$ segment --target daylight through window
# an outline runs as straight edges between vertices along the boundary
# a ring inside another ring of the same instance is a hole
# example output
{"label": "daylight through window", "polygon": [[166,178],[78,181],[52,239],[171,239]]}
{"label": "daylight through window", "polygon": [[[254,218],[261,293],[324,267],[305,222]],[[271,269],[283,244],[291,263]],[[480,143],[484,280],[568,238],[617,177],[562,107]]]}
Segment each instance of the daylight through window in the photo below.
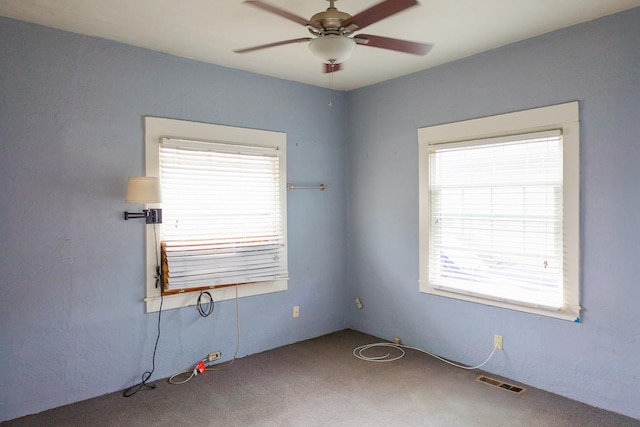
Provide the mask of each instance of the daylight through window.
{"label": "daylight through window", "polygon": [[[162,310],[197,304],[198,291],[205,289],[218,301],[242,297],[285,291],[288,286],[286,164],[286,133],[153,117],[145,117],[145,139],[146,175],[160,177],[163,197],[163,223],[146,228],[146,294],[144,299],[147,312],[159,311],[162,301]],[[158,265],[161,270],[160,280],[156,281]]]}
{"label": "daylight through window", "polygon": [[[492,134],[469,138],[473,123],[467,122],[456,130],[455,124],[445,125],[450,134],[445,135],[441,126],[430,134],[427,127],[421,135],[420,216],[421,250],[421,288],[424,292],[553,315],[574,320],[578,317],[577,234],[577,126],[554,121],[536,127],[526,123],[526,113],[535,117],[539,110],[502,116],[504,129],[494,115]],[[482,128],[481,118],[474,123]],[[526,133],[512,133],[526,128]]]}
{"label": "daylight through window", "polygon": [[287,278],[286,249],[279,192],[280,186],[279,149],[273,148],[231,145],[163,138],[160,145],[160,176],[163,193],[164,229],[162,245],[163,263],[163,290],[168,292],[194,288],[267,281]]}

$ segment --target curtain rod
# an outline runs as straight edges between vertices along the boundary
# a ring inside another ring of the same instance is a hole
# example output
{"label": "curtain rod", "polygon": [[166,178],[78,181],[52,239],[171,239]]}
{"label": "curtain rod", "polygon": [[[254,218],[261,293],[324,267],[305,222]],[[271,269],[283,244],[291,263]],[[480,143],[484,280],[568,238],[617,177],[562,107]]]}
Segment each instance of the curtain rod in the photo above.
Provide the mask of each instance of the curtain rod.
{"label": "curtain rod", "polygon": [[298,186],[291,184],[287,184],[287,190],[304,189],[318,189],[322,191],[329,187],[325,184],[320,184],[316,186]]}

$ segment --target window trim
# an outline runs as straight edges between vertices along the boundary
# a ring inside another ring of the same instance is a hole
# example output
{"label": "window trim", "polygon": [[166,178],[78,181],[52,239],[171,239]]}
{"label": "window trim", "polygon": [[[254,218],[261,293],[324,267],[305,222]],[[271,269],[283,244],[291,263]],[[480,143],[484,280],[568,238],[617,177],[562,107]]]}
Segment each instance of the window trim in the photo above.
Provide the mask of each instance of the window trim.
{"label": "window trim", "polygon": [[[445,124],[426,127],[418,129],[419,151],[419,288],[420,292],[452,298],[578,322],[580,321],[580,289],[579,192],[579,103],[575,101],[568,103]],[[563,237],[566,248],[564,255],[565,286],[563,291],[565,304],[560,310],[553,310],[510,302],[484,298],[431,287],[428,280],[429,230],[430,219],[429,206],[429,146],[446,143],[484,139],[552,130],[561,128],[563,137]]]}
{"label": "window trim", "polygon": [[[159,142],[161,138],[170,138],[220,142],[235,145],[248,145],[280,148],[280,164],[281,176],[280,197],[282,205],[282,214],[285,228],[284,235],[286,241],[287,206],[286,181],[286,133],[196,122],[147,116],[145,120],[145,170],[147,176],[159,176]],[[160,311],[161,289],[156,287],[156,239],[153,226],[148,226],[146,230],[146,277],[145,304],[147,313]],[[244,284],[237,287],[238,297],[244,297],[288,290],[288,279],[265,282]],[[193,291],[163,296],[163,310],[184,307],[196,304],[197,296]],[[236,286],[227,286],[209,290],[215,301],[234,299],[236,295]],[[157,237],[158,251],[162,235],[159,231]],[[158,207],[150,205],[146,207]]]}

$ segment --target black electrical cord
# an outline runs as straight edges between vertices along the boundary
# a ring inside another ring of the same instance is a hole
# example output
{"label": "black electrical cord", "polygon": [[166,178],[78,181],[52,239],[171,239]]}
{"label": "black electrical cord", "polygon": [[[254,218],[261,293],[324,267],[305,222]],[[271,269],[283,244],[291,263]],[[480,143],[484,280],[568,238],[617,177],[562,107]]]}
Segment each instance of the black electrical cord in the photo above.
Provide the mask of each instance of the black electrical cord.
{"label": "black electrical cord", "polygon": [[[152,359],[152,369],[143,373],[141,382],[127,389],[123,393],[123,397],[131,397],[144,387],[148,389],[154,389],[157,387],[153,384],[147,384],[155,369],[155,361],[156,353],[161,332],[161,318],[163,303],[163,296],[160,292],[160,305],[158,313],[157,336],[154,347]],[[157,289],[160,279],[160,275],[159,258],[157,248],[157,233],[155,223],[154,226],[154,235],[156,243],[156,259],[157,263],[156,270],[156,281],[155,286]]]}
{"label": "black electrical cord", "polygon": [[153,373],[155,369],[155,361],[156,353],[160,336],[160,325],[163,301],[163,298],[161,294],[159,313],[158,311],[158,322],[157,327],[158,331],[153,353],[152,360],[152,369],[143,373],[141,382],[127,389],[123,393],[123,397],[131,397],[139,391],[144,387],[148,389],[153,389],[157,386],[153,384],[147,384],[147,382]]}
{"label": "black electrical cord", "polygon": [[[206,291],[202,292],[202,290],[197,300],[196,308],[198,312],[202,317],[206,317],[213,313],[214,309],[214,301],[212,295]],[[203,303],[202,298],[204,294],[208,297],[209,301]],[[209,305],[206,308],[203,306],[207,304]]]}

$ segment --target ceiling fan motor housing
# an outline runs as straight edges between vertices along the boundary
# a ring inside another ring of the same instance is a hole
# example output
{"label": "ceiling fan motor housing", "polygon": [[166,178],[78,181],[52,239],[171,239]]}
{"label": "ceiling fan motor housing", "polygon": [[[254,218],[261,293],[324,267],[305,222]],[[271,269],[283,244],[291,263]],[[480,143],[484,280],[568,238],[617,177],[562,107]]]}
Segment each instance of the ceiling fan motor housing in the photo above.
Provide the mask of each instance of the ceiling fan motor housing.
{"label": "ceiling fan motor housing", "polygon": [[322,28],[323,31],[319,32],[315,32],[310,28],[311,32],[317,35],[326,35],[331,34],[340,35],[344,35],[342,28],[342,22],[352,17],[350,14],[340,11],[335,8],[330,8],[325,11],[320,12],[312,16],[309,22],[318,28]]}

